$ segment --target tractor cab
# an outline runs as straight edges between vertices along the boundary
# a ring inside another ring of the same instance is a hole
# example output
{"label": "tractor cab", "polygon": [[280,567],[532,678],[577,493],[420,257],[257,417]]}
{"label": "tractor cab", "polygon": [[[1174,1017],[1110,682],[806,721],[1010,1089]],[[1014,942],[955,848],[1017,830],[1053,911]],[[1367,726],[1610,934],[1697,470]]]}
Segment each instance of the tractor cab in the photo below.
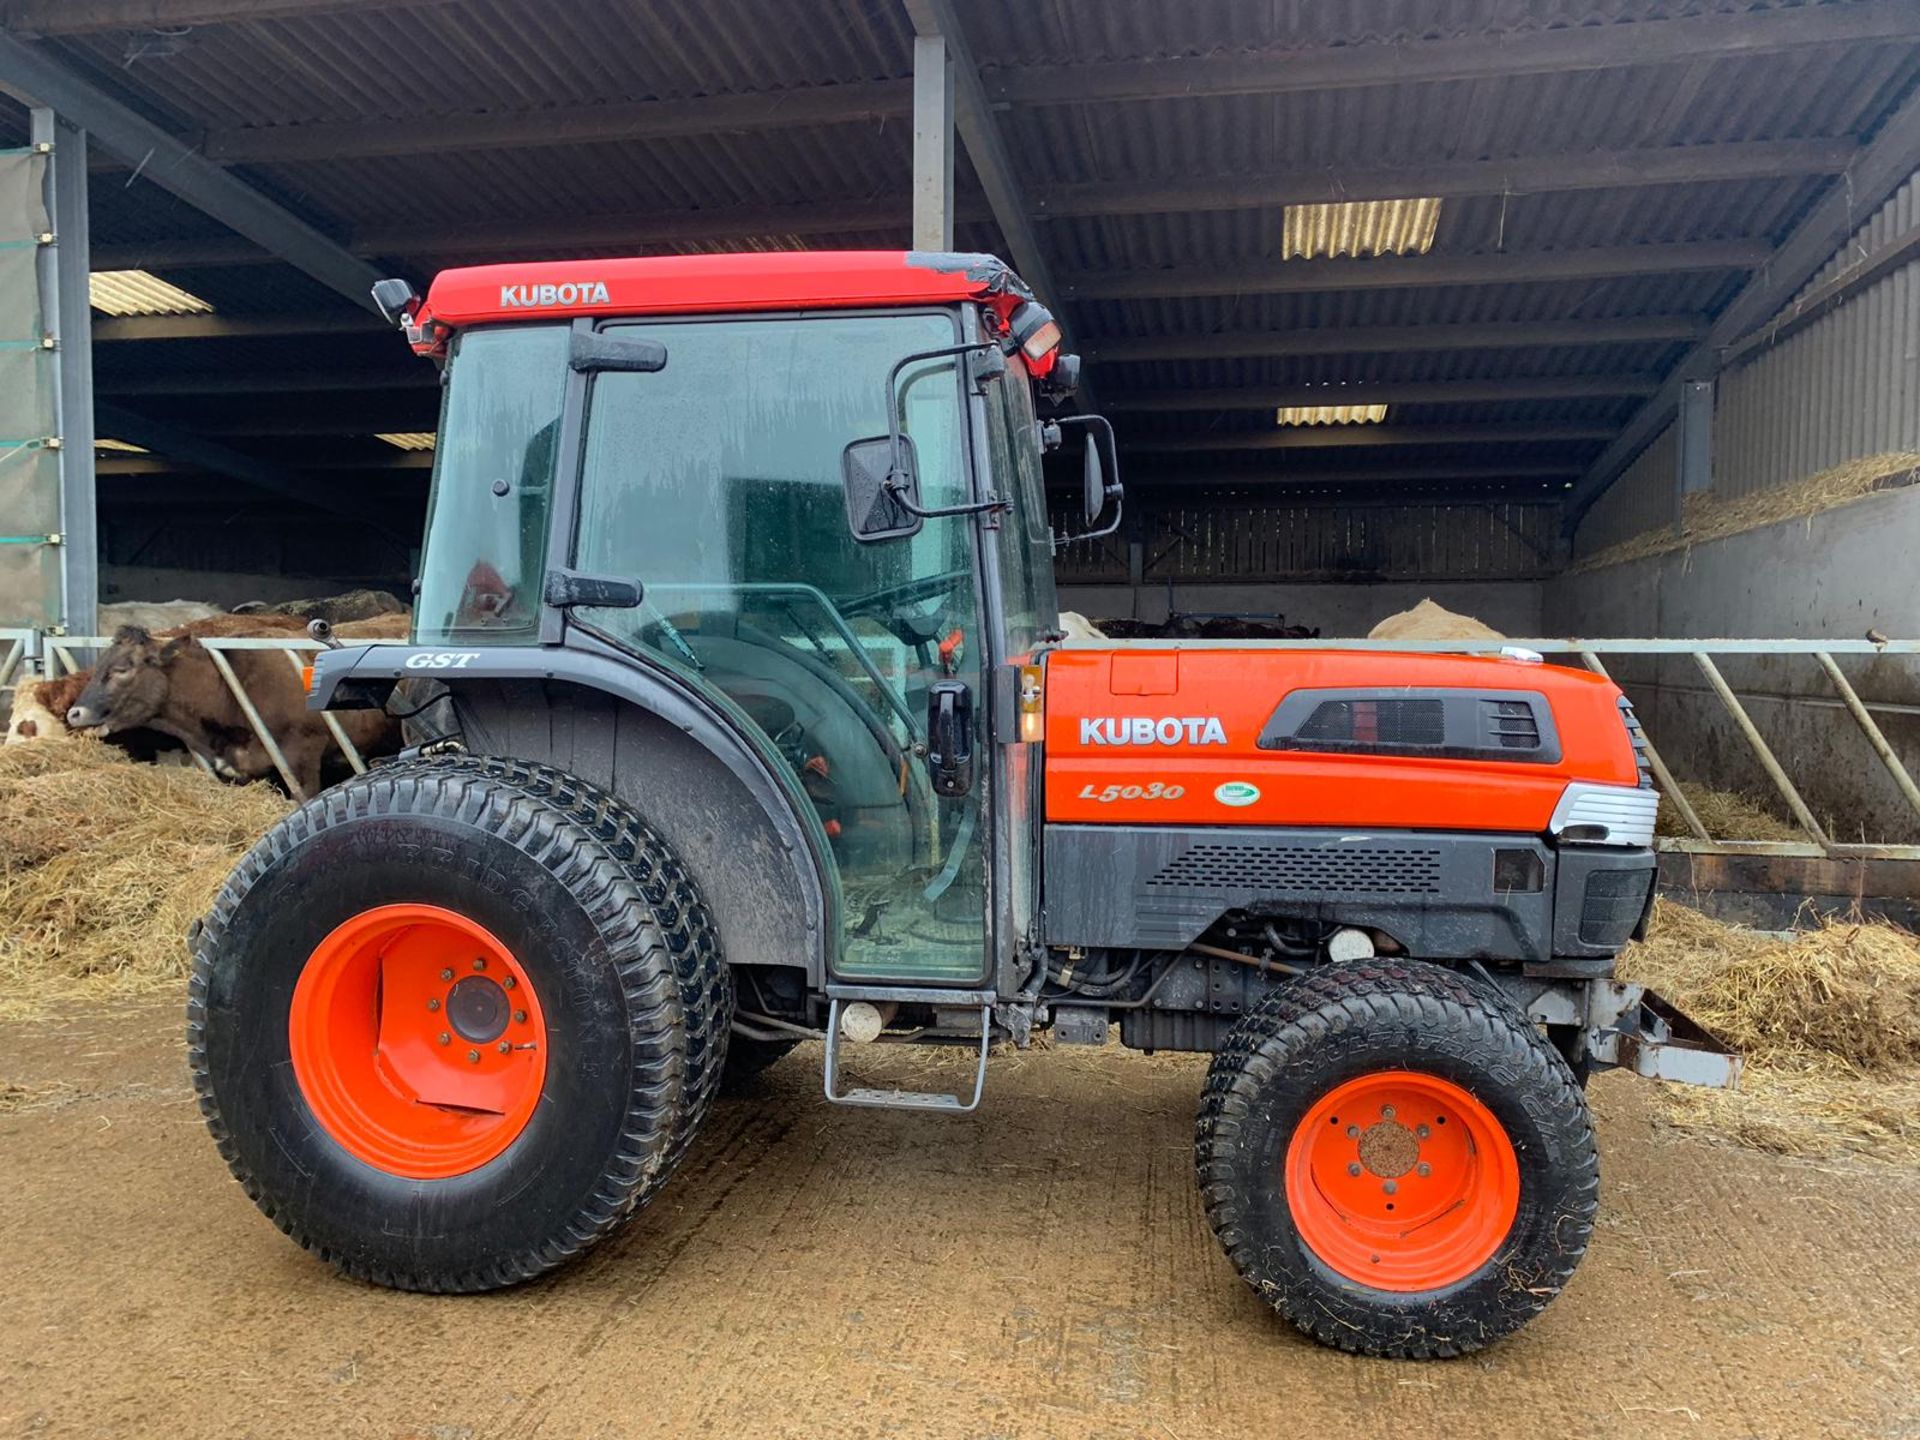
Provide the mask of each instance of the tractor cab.
{"label": "tractor cab", "polygon": [[[1078,360],[1058,355],[1060,329],[1011,273],[988,256],[852,255],[709,257],[502,267],[442,275],[426,301],[388,294],[419,349],[445,360],[445,396],[413,642],[462,650],[551,645],[572,632],[670,672],[728,715],[780,774],[840,893],[829,956],[839,977],[983,985],[996,950],[1032,926],[1035,775],[997,767],[989,732],[990,674],[1054,637],[1058,621],[1041,453],[1062,432],[1037,418],[1036,390],[1059,393]],[[989,836],[990,825],[1021,825],[1019,914],[989,915]],[[1094,448],[1089,525],[1118,511]],[[700,295],[703,275],[731,276],[724,310]]]}

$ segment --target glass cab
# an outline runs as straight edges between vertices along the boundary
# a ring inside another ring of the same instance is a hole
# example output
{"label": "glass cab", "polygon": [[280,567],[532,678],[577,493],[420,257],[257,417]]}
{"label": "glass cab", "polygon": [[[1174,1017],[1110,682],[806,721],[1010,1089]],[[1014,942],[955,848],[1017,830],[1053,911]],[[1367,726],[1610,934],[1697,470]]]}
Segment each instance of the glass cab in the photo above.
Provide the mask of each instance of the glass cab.
{"label": "glass cab", "polygon": [[[577,487],[570,563],[579,571],[637,578],[646,594],[638,608],[575,608],[573,621],[675,670],[760,734],[837,872],[841,922],[834,972],[846,979],[975,985],[987,979],[995,944],[991,889],[1004,886],[1001,928],[1025,930],[1035,904],[1032,855],[1015,855],[995,880],[989,826],[1029,825],[1034,778],[1022,764],[1012,776],[988,732],[990,667],[1032,649],[1057,623],[1031,384],[1017,354],[1000,377],[975,385],[965,356],[905,357],[962,345],[974,318],[961,308],[606,321],[602,336],[664,344],[668,363],[654,373],[602,371],[580,382]],[[415,631],[419,643],[533,644],[540,629],[539,585],[555,486],[573,484],[555,444],[567,406],[567,326],[480,329],[459,337],[452,357]],[[1011,513],[929,516],[898,537],[863,542],[851,529],[843,468],[849,443],[887,435],[890,419],[914,455],[921,509],[959,508],[996,494],[1015,502]],[[962,791],[934,771],[936,717],[959,697],[974,765]]]}

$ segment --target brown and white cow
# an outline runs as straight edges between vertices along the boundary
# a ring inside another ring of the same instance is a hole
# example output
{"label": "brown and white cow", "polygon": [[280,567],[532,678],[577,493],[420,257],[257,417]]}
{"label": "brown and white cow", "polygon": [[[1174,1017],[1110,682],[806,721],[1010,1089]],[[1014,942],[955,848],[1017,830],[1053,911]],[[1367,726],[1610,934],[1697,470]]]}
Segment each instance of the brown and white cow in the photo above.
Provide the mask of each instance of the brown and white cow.
{"label": "brown and white cow", "polygon": [[[156,636],[136,626],[122,629],[94,667],[92,676],[65,715],[73,730],[147,728],[175,738],[225,776],[242,779],[267,778],[275,773],[274,763],[199,638],[217,635],[301,632],[305,626],[290,620],[285,630],[267,617],[220,616],[188,625],[172,636]],[[321,789],[322,765],[334,743],[321,715],[308,709],[300,676],[279,650],[228,650],[225,656],[279,747],[303,796],[312,796]],[[355,746],[368,757],[393,753],[400,744],[399,723],[379,711],[345,711],[336,717]],[[392,623],[343,626],[343,633],[395,629]]]}

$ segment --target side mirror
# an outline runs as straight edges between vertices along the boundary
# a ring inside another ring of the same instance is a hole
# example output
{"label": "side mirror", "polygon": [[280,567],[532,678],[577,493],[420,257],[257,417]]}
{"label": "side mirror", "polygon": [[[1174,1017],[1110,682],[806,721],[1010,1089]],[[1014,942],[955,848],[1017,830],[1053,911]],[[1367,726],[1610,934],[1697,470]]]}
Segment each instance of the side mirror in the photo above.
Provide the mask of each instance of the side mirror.
{"label": "side mirror", "polygon": [[1085,446],[1083,468],[1083,512],[1086,525],[1091,527],[1097,524],[1106,504],[1106,487],[1103,469],[1099,456],[1096,436],[1089,433]]}
{"label": "side mirror", "polygon": [[371,293],[376,307],[389,325],[399,328],[406,324],[419,300],[418,294],[407,280],[398,278],[386,278],[378,281],[372,286]]}
{"label": "side mirror", "polygon": [[[919,489],[917,457],[911,436],[877,436],[852,442],[843,450],[843,485],[849,525],[855,540],[868,543],[918,534],[924,522],[910,507],[918,504]],[[895,475],[894,459],[896,442],[898,446],[899,466]]]}
{"label": "side mirror", "polygon": [[[1050,423],[1055,434],[1067,426],[1086,426],[1083,468],[1083,509],[1087,531],[1080,534],[1055,534],[1055,550],[1068,543],[1100,538],[1113,533],[1119,528],[1123,514],[1123,489],[1120,482],[1117,440],[1110,422],[1100,415],[1060,416]],[[1110,477],[1100,455],[1100,442],[1103,434],[1113,464]],[[1102,526],[1100,520],[1111,507],[1112,517]]]}

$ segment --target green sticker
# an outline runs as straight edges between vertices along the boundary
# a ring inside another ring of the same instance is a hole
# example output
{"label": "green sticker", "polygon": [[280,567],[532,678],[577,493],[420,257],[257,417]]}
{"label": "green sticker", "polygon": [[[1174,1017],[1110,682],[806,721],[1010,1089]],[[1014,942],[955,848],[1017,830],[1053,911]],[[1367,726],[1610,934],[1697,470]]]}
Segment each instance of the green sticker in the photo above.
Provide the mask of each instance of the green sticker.
{"label": "green sticker", "polygon": [[1225,805],[1236,807],[1245,807],[1253,804],[1260,799],[1260,790],[1250,782],[1230,781],[1220,784],[1214,791],[1215,799]]}

